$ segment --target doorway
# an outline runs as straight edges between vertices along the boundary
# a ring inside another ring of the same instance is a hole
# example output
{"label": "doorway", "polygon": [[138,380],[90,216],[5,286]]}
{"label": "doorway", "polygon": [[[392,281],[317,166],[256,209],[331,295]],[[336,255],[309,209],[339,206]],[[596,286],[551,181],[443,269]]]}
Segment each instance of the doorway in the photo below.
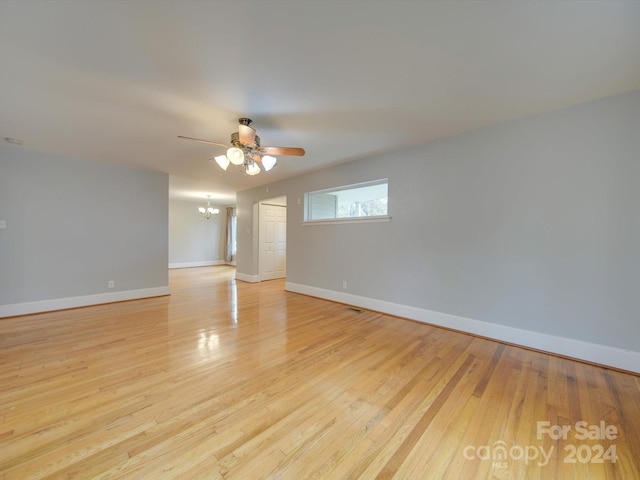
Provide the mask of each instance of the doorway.
{"label": "doorway", "polygon": [[259,207],[259,246],[258,250],[259,262],[259,277],[260,281],[269,280],[286,277],[286,219],[287,215],[286,202],[286,197],[279,197],[260,202]]}

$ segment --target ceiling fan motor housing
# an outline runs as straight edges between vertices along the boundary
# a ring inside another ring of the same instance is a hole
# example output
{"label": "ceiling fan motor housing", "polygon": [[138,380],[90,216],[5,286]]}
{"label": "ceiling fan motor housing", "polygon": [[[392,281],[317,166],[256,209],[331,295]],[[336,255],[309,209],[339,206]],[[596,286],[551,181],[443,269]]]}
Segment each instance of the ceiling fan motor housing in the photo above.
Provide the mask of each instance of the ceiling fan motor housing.
{"label": "ceiling fan motor housing", "polygon": [[239,137],[239,132],[231,133],[231,137],[230,142],[233,146],[240,148],[253,148],[260,147],[260,137],[256,134],[255,137],[254,145],[247,145],[240,142]]}

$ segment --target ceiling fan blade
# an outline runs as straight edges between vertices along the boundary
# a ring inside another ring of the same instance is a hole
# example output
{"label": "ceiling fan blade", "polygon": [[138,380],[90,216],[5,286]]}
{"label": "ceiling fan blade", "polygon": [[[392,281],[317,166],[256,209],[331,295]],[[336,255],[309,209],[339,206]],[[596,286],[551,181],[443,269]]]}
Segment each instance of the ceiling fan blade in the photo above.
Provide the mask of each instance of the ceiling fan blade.
{"label": "ceiling fan blade", "polygon": [[239,136],[239,140],[242,144],[251,146],[255,144],[256,131],[251,127],[247,125],[239,124],[238,128]]}
{"label": "ceiling fan blade", "polygon": [[178,138],[183,139],[191,140],[207,144],[215,145],[218,146],[227,148],[230,146],[223,144],[214,142],[200,139],[191,137],[183,136],[179,135]]}
{"label": "ceiling fan blade", "polygon": [[289,147],[272,147],[266,146],[260,148],[261,152],[265,154],[280,156],[301,156],[305,155],[305,151],[303,148]]}

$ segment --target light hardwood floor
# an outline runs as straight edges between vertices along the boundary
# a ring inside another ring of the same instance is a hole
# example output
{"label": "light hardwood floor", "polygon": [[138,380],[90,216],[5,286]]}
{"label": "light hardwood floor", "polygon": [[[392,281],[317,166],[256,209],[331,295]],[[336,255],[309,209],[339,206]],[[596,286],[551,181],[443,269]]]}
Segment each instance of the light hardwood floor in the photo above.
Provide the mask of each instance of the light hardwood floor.
{"label": "light hardwood floor", "polygon": [[[234,270],[225,266],[170,271],[171,296],[0,320],[0,479],[57,478],[196,479],[488,479],[640,479],[640,377],[538,353],[373,312],[356,313],[342,305],[282,291],[283,281],[249,284],[233,281]],[[581,439],[581,420],[594,436],[602,421],[610,427],[606,439]],[[566,439],[553,440],[546,432],[538,438],[538,422],[547,422],[551,434],[568,425]]]}

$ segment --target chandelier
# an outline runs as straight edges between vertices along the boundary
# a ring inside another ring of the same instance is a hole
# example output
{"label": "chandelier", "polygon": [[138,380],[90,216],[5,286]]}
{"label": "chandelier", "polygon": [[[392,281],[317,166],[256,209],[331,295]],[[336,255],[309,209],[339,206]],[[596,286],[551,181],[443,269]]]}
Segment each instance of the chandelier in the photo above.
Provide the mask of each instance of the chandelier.
{"label": "chandelier", "polygon": [[211,207],[209,197],[210,199],[210,195],[206,195],[208,199],[206,207],[199,207],[198,209],[199,213],[203,216],[208,220],[214,215],[215,215],[219,214],[219,210],[220,209]]}

